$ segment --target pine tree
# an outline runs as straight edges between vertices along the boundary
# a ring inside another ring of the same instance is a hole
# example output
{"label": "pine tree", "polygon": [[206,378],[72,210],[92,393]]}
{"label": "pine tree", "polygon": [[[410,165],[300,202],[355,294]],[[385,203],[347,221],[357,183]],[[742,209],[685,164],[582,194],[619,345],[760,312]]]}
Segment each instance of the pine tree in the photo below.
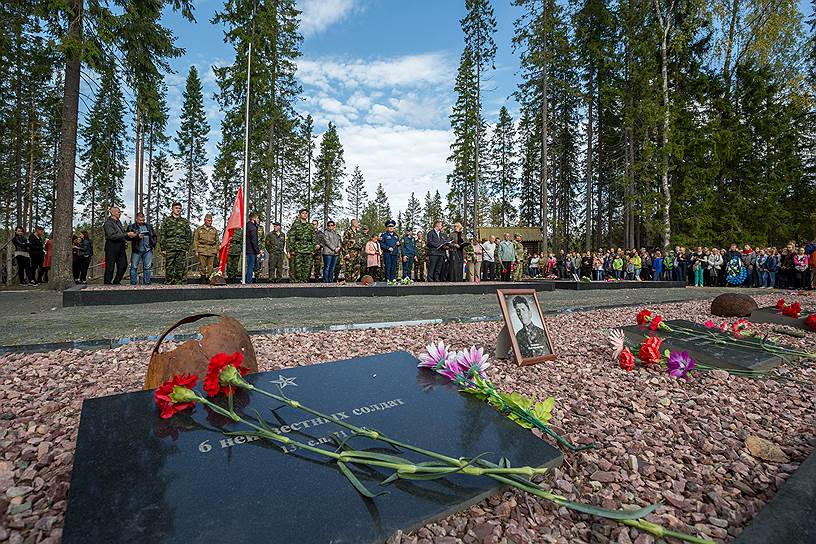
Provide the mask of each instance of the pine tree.
{"label": "pine tree", "polygon": [[81,129],[83,144],[80,156],[84,172],[82,179],[83,188],[77,201],[85,207],[83,217],[87,219],[93,229],[102,224],[107,214],[107,209],[112,206],[123,206],[122,189],[127,166],[125,147],[127,138],[124,117],[124,102],[116,70],[112,67],[102,73],[99,88],[92,107]]}
{"label": "pine tree", "polygon": [[391,214],[391,208],[387,196],[381,183],[376,187],[374,202],[377,215],[376,216],[378,226],[375,228],[384,228],[386,221],[393,218]]}
{"label": "pine tree", "polygon": [[476,123],[474,127],[473,187],[467,191],[472,191],[473,205],[472,216],[472,233],[480,225],[479,188],[480,178],[483,124],[481,113],[482,108],[481,89],[484,71],[489,67],[494,70],[494,63],[497,48],[493,36],[496,31],[496,22],[492,6],[488,0],[465,0],[465,6],[468,14],[460,21],[465,37],[465,47],[472,55],[475,84],[475,99]]}
{"label": "pine tree", "polygon": [[434,223],[437,221],[445,221],[444,213],[441,196],[438,189],[432,197],[430,191],[427,192],[425,197],[423,227],[426,232],[434,227]]}
{"label": "pine tree", "polygon": [[179,170],[182,176],[178,186],[177,194],[186,203],[187,217],[188,222],[193,217],[198,218],[201,214],[203,208],[202,204],[206,196],[207,178],[204,168],[207,162],[206,153],[206,147],[210,128],[206,118],[203,101],[203,91],[196,67],[191,66],[187,77],[180,118],[180,125],[175,138],[177,149],[175,156]]}
{"label": "pine tree", "polygon": [[421,226],[422,214],[422,207],[418,198],[416,198],[414,192],[412,192],[408,200],[403,216],[404,224],[406,228],[414,229],[414,230]]}
{"label": "pine tree", "polygon": [[347,209],[352,218],[360,218],[363,211],[366,205],[367,195],[365,188],[365,181],[359,166],[355,166],[355,168],[346,191],[346,196],[348,204]]}
{"label": "pine tree", "polygon": [[453,163],[453,170],[447,177],[449,188],[447,199],[448,214],[452,221],[469,225],[469,211],[473,196],[472,190],[476,185],[477,132],[481,127],[477,97],[477,91],[472,52],[467,46],[461,57],[454,87],[457,97],[450,116],[451,127],[453,134],[453,140],[448,161]]}
{"label": "pine tree", "polygon": [[173,194],[172,171],[172,165],[169,157],[161,150],[154,158],[150,182],[150,192],[148,196],[153,204],[150,210],[151,214],[146,218],[155,226],[160,225],[163,218],[171,213],[171,206],[175,198]]}
{"label": "pine tree", "polygon": [[370,229],[370,233],[380,232],[377,204],[372,200],[366,204],[362,214],[361,224],[368,227]]}
{"label": "pine tree", "polygon": [[261,4],[248,2],[227,2],[222,10],[213,17],[212,23],[226,25],[225,40],[235,49],[235,61],[231,65],[215,69],[220,89],[218,100],[225,112],[225,122],[235,127],[244,125],[247,82],[247,67],[250,41],[252,45],[250,99],[250,199],[258,209],[264,210],[265,231],[269,233],[271,218],[275,213],[282,214],[283,195],[287,192],[284,184],[287,180],[285,152],[297,147],[297,140],[294,105],[301,91],[295,77],[302,39],[299,30],[299,11],[294,0],[272,0]]}
{"label": "pine tree", "polygon": [[540,186],[536,181],[540,164],[540,147],[538,143],[540,138],[537,124],[535,122],[536,113],[531,113],[528,108],[523,108],[519,124],[518,132],[520,140],[520,162],[519,223],[523,226],[533,226],[540,225]]}
{"label": "pine tree", "polygon": [[322,210],[322,223],[324,227],[327,222],[338,210],[338,202],[342,197],[343,179],[345,175],[345,164],[343,147],[340,141],[335,125],[329,123],[327,131],[323,135],[318,156],[316,160],[316,170],[313,182],[313,206]]}
{"label": "pine tree", "polygon": [[498,198],[496,219],[499,226],[509,226],[515,221],[517,212],[513,203],[518,195],[516,137],[514,124],[506,107],[502,106],[489,146],[489,166],[488,173],[485,177],[487,182],[490,195]]}

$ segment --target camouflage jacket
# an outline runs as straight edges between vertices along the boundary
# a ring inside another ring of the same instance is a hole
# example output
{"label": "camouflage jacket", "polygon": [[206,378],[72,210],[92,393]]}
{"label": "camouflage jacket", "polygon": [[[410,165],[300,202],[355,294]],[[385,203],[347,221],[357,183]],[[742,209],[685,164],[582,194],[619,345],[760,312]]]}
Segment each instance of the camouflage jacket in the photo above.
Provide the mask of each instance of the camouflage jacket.
{"label": "camouflage jacket", "polygon": [[193,249],[201,255],[206,256],[215,256],[218,251],[219,241],[219,234],[215,227],[203,225],[197,228],[193,236]]}
{"label": "camouflage jacket", "polygon": [[315,250],[317,243],[316,232],[310,222],[301,222],[298,217],[288,232],[288,247],[290,253],[297,254],[312,254]]}
{"label": "camouflage jacket", "polygon": [[524,262],[526,259],[526,253],[524,247],[522,243],[514,240],[513,244],[515,252],[515,262]]}
{"label": "camouflage jacket", "polygon": [[270,256],[276,256],[282,255],[285,251],[286,235],[282,232],[278,234],[274,230],[265,238],[265,247]]}
{"label": "camouflage jacket", "polygon": [[350,227],[343,233],[342,247],[344,253],[349,253],[353,251],[362,252],[364,244],[362,233],[360,229],[354,230]]}
{"label": "camouflage jacket", "polygon": [[188,221],[182,217],[176,217],[169,215],[163,221],[161,231],[161,248],[165,251],[188,251],[192,241],[192,232]]}

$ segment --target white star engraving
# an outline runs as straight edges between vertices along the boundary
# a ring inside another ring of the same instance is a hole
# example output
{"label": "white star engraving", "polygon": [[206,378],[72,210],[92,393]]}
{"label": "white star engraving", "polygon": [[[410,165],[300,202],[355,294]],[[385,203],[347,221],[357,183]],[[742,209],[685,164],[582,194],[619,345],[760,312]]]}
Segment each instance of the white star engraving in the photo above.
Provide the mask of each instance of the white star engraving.
{"label": "white star engraving", "polygon": [[272,380],[269,382],[278,385],[282,389],[289,385],[298,386],[295,382],[296,377],[286,377],[279,375],[277,380]]}

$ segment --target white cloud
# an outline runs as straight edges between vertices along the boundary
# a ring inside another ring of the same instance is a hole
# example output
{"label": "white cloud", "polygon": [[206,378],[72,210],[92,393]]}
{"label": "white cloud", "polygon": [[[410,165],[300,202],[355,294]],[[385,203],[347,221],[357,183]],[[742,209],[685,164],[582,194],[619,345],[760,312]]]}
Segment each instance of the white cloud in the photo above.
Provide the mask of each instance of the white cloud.
{"label": "white cloud", "polygon": [[448,170],[447,160],[451,136],[449,130],[422,129],[401,125],[388,127],[364,124],[345,127],[338,133],[344,148],[347,170],[350,174],[358,164],[366,180],[366,187],[369,197],[373,198],[377,184],[382,183],[394,215],[405,207],[411,191],[422,201],[426,192],[438,190],[444,195]]}
{"label": "white cloud", "polygon": [[300,17],[300,29],[303,35],[307,37],[317,34],[321,32],[330,26],[343,20],[352,12],[356,4],[356,0],[299,0],[297,4],[302,13]]}
{"label": "white cloud", "polygon": [[377,60],[344,60],[328,58],[310,59],[299,60],[297,78],[306,85],[311,85],[326,91],[336,89],[338,84],[350,90],[361,87],[374,88],[382,88],[411,86],[416,87],[452,85],[452,66],[450,57],[444,53],[434,52]]}

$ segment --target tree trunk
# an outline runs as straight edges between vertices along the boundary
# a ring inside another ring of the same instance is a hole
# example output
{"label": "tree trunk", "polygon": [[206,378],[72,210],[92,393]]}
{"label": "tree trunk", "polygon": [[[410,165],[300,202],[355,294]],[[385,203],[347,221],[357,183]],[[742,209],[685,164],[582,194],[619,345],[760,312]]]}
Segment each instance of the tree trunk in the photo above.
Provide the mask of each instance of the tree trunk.
{"label": "tree trunk", "polygon": [[144,167],[145,145],[145,138],[146,126],[144,123],[141,130],[140,139],[139,168],[139,179],[138,202],[138,207],[137,211],[144,213]]}
{"label": "tree trunk", "polygon": [[189,224],[191,217],[191,208],[192,196],[193,174],[193,151],[195,147],[195,135],[191,134],[190,150],[189,154],[188,163],[187,188],[188,189],[187,212],[187,220]]}
{"label": "tree trunk", "polygon": [[662,242],[664,249],[670,247],[670,231],[671,227],[670,214],[671,196],[668,177],[669,157],[668,151],[670,118],[668,81],[667,68],[667,29],[663,34],[663,38],[661,42],[662,82],[664,113],[663,111],[662,150],[661,179],[661,188],[663,195],[663,211]]}
{"label": "tree trunk", "polygon": [[28,224],[32,230],[35,226],[33,209],[34,191],[34,166],[35,144],[35,133],[36,127],[34,103],[32,98],[30,118],[29,165],[28,186],[26,200],[26,207],[27,211],[24,218],[24,224]]}
{"label": "tree trunk", "polygon": [[585,250],[591,250],[592,244],[592,216],[593,208],[592,204],[593,156],[593,107],[594,103],[593,86],[593,68],[590,66],[589,75],[589,92],[587,126],[586,130],[587,134],[587,144],[585,173],[586,177],[586,198],[585,202],[586,214]]}
{"label": "tree trunk", "polygon": [[17,52],[15,92],[16,97],[15,102],[15,127],[14,167],[16,190],[16,216],[17,224],[28,230],[25,218],[25,206],[23,200],[24,190],[23,185],[22,162],[22,141],[23,135],[22,124],[22,76],[20,72],[21,53],[19,45],[20,39],[18,34],[17,46]]}
{"label": "tree trunk", "polygon": [[148,171],[147,194],[147,203],[145,211],[147,220],[149,220],[151,214],[152,196],[152,157],[153,153],[154,131],[151,126],[148,142]]}
{"label": "tree trunk", "polygon": [[137,99],[136,115],[135,138],[135,146],[134,189],[133,219],[135,220],[135,215],[139,210],[139,199],[140,159],[139,161],[140,153],[141,116],[141,114]]}
{"label": "tree trunk", "polygon": [[[77,134],[78,109],[81,65],[78,46],[66,49],[66,57],[63,102],[62,109],[62,127],[60,137],[60,159],[58,171],[52,243],[53,247],[52,265],[49,283],[49,289],[61,290],[73,284],[72,262],[72,246],[74,186]],[[78,45],[82,40],[82,20],[83,0],[71,0],[68,12],[69,23],[66,40]]]}
{"label": "tree trunk", "polygon": [[545,61],[542,77],[542,101],[541,116],[542,126],[540,167],[541,171],[540,186],[541,190],[540,213],[542,234],[541,249],[542,253],[547,253],[548,249],[548,65]]}

